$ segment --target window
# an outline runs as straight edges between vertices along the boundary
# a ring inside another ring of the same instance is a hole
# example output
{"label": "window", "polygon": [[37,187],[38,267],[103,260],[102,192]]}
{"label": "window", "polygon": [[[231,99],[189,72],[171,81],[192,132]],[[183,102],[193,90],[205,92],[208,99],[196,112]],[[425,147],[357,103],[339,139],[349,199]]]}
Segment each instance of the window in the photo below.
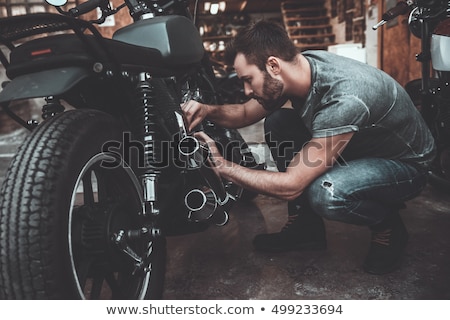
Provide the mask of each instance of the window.
{"label": "window", "polygon": [[[0,0],[0,17],[6,17],[10,16],[21,15],[30,13],[49,12],[57,12],[55,8],[49,5],[43,0]],[[68,0],[68,6],[74,6],[81,2],[80,0]]]}

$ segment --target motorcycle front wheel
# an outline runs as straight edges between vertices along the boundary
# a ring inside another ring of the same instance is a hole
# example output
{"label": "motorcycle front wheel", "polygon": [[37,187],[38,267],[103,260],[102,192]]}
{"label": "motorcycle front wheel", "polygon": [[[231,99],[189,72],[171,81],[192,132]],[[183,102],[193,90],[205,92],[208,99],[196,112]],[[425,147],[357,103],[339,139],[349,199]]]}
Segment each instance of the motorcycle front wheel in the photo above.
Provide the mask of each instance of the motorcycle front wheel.
{"label": "motorcycle front wheel", "polygon": [[[146,226],[142,216],[142,191],[132,169],[122,162],[118,153],[102,153],[104,143],[121,140],[123,131],[115,120],[107,114],[90,110],[74,110],[65,112],[45,122],[34,130],[19,149],[11,164],[4,182],[0,204],[0,298],[5,299],[156,299],[162,296],[166,254],[165,238],[136,237],[124,244],[117,241],[119,232],[134,233]],[[137,267],[139,258],[145,262],[145,267]]]}

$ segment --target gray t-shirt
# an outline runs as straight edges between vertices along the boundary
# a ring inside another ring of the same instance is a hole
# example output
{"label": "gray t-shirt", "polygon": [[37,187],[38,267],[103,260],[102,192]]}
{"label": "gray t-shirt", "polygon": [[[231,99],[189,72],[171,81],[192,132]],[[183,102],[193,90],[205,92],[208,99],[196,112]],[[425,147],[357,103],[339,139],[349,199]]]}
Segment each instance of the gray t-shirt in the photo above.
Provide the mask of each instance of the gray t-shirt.
{"label": "gray t-shirt", "polygon": [[429,163],[434,156],[434,140],[422,117],[404,89],[392,78],[381,70],[360,62],[324,51],[306,51],[302,53],[310,63],[311,69],[312,87],[305,101],[301,102],[292,100],[293,106],[299,113],[313,138],[317,138],[353,132],[353,137],[342,155],[344,160],[372,157],[403,160],[425,165]]}

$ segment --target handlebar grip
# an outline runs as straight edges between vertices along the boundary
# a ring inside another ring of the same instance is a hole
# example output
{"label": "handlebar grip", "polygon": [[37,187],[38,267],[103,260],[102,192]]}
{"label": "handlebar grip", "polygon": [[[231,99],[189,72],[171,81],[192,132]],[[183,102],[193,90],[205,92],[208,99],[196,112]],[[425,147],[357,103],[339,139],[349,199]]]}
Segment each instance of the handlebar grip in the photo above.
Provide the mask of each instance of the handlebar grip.
{"label": "handlebar grip", "polygon": [[106,1],[104,0],[89,0],[69,10],[69,13],[74,16],[78,16],[84,14],[93,10],[102,5],[102,3]]}
{"label": "handlebar grip", "polygon": [[382,16],[382,20],[387,21],[385,22],[389,21],[398,16],[407,13],[409,9],[409,5],[405,2],[401,1],[402,2],[398,2],[396,6],[392,8],[385,12]]}

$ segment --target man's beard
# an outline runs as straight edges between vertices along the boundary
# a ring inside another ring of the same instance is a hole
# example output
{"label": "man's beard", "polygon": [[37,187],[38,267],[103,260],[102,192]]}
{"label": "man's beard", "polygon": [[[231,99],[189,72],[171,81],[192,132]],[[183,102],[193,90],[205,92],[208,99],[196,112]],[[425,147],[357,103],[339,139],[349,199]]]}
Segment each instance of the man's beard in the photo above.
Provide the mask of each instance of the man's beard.
{"label": "man's beard", "polygon": [[265,98],[257,96],[253,94],[252,98],[256,99],[265,109],[269,111],[273,111],[279,108],[284,105],[288,98],[282,96],[283,88],[283,83],[280,81],[271,77],[267,71],[263,71],[264,75],[263,90],[263,95]]}

